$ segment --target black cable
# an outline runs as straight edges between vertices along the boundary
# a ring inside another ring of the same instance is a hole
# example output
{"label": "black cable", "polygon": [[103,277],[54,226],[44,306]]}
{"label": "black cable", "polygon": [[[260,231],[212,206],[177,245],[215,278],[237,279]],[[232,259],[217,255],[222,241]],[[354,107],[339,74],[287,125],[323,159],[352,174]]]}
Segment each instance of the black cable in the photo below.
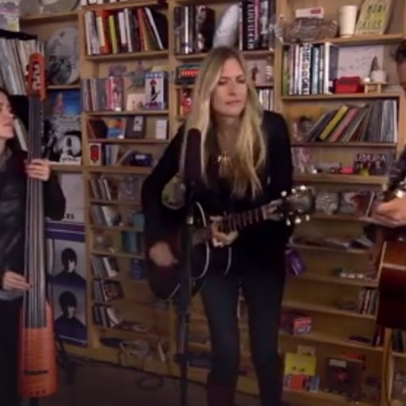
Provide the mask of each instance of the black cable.
{"label": "black cable", "polygon": [[[171,370],[169,360],[166,362],[168,371],[168,374],[164,375],[146,371],[141,368],[108,362],[89,359],[87,358],[75,357],[76,363],[74,364],[78,367],[80,366],[93,367],[99,367],[108,366],[128,370],[132,370],[147,375],[141,377],[137,379],[135,383],[137,388],[143,391],[150,391],[161,388],[165,385],[165,379],[170,379],[175,385],[176,390],[179,390],[178,385],[176,385],[176,381],[180,379],[169,371]],[[155,380],[155,384],[153,383]]]}

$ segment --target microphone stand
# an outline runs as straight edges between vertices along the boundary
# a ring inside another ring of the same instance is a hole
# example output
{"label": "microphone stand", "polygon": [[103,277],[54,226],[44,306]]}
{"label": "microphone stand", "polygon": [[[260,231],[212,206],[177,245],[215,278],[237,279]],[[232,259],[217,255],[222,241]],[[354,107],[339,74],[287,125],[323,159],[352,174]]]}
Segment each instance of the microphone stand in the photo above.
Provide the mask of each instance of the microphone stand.
{"label": "microphone stand", "polygon": [[190,320],[190,308],[192,296],[191,287],[192,247],[192,239],[194,227],[194,181],[186,182],[185,199],[186,218],[185,225],[182,235],[183,257],[180,272],[178,296],[176,300],[178,320],[178,342],[177,357],[180,364],[180,406],[187,406],[188,386],[188,364],[189,360],[188,347]]}

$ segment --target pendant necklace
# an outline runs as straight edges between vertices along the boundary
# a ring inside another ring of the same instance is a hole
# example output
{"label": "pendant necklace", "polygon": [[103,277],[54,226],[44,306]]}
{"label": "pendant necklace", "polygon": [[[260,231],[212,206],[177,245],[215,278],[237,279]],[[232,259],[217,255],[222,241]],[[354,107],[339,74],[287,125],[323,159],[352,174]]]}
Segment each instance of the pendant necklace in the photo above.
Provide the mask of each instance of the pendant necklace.
{"label": "pendant necklace", "polygon": [[232,161],[230,156],[227,151],[224,150],[218,155],[217,160],[218,165],[219,169],[219,173],[220,177],[227,177],[230,175],[232,167]]}

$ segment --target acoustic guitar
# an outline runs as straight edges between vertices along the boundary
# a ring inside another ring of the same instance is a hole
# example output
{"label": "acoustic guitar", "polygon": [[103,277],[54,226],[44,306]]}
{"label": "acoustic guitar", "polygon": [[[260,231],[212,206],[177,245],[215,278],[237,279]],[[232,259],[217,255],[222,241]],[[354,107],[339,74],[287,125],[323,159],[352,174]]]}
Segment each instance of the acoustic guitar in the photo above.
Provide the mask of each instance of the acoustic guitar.
{"label": "acoustic guitar", "polygon": [[[280,198],[260,207],[240,213],[235,213],[224,216],[219,225],[219,230],[226,233],[242,230],[247,227],[264,221],[271,220],[277,221],[284,220],[289,224],[293,222],[298,223],[303,219],[308,220],[310,214],[314,212],[315,206],[315,198],[313,190],[301,185],[298,189],[293,189],[289,197],[284,191]],[[232,261],[232,247],[215,248],[211,246],[212,232],[210,222],[202,206],[196,201],[195,206],[194,222],[196,226],[192,238],[192,270],[191,275],[192,295],[196,294],[202,286],[204,277],[212,269],[222,269],[224,274],[227,274],[231,267]],[[169,267],[161,267],[157,265],[150,259],[148,254],[151,246],[146,243],[145,250],[147,277],[150,288],[154,295],[163,300],[170,300],[175,296],[179,288],[179,279],[182,263],[182,251],[180,242],[182,233],[180,228],[171,240],[167,242],[179,263]]]}
{"label": "acoustic guitar", "polygon": [[[46,282],[44,220],[43,181],[35,179],[27,178],[26,203],[25,262],[24,274],[32,287],[24,294],[20,320],[19,365],[19,389],[21,396],[29,398],[38,398],[50,395],[56,392],[57,385],[56,374],[56,353],[52,312],[46,296]],[[30,56],[28,71],[27,92],[29,99],[29,110],[28,153],[27,160],[41,158],[41,145],[44,119],[43,106],[46,96],[44,59],[42,54],[35,53]]]}
{"label": "acoustic guitar", "polygon": [[[377,314],[377,324],[386,328],[406,330],[406,227],[392,228],[382,226],[380,243],[382,246],[380,266],[380,276],[378,288],[379,292],[379,300]],[[406,182],[402,181],[398,185],[395,191],[391,195],[390,200],[406,196]]]}

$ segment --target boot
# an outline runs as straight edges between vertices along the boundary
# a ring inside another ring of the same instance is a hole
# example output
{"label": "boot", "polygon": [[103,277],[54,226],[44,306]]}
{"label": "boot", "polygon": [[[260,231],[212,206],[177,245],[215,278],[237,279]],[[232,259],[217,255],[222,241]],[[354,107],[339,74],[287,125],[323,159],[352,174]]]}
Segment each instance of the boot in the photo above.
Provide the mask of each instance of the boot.
{"label": "boot", "polygon": [[229,387],[216,384],[208,380],[207,387],[207,406],[234,406],[234,397],[235,393],[234,388]]}

